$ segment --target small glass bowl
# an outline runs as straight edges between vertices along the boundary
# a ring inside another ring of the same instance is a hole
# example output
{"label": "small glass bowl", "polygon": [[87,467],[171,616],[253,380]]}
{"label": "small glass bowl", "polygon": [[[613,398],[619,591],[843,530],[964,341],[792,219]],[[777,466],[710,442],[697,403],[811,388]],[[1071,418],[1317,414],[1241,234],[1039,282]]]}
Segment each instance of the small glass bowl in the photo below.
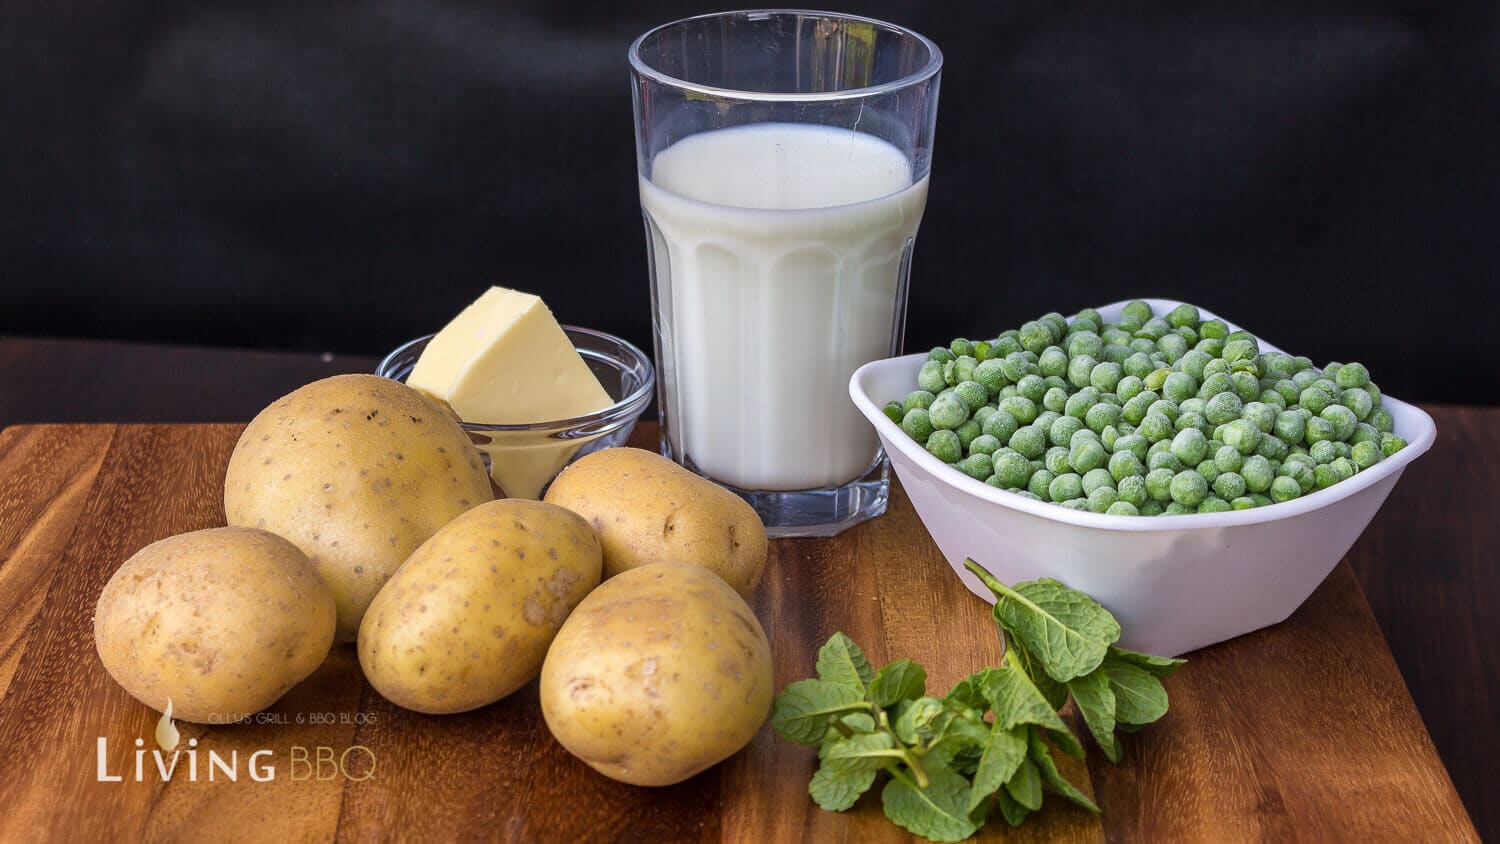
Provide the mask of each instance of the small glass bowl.
{"label": "small glass bowl", "polygon": [[[615,404],[594,413],[565,419],[524,424],[487,424],[459,421],[481,452],[487,469],[502,493],[511,497],[539,497],[556,474],[572,461],[598,450],[624,445],[653,395],[655,376],[652,362],[639,348],[619,337],[599,331],[564,325],[562,329]],[[540,489],[505,489],[493,467],[498,457],[503,454],[529,453],[531,462],[539,458],[544,462],[546,479]],[[404,383],[433,334],[408,341],[389,353],[375,369],[377,375]],[[576,451],[562,446],[576,445]]]}

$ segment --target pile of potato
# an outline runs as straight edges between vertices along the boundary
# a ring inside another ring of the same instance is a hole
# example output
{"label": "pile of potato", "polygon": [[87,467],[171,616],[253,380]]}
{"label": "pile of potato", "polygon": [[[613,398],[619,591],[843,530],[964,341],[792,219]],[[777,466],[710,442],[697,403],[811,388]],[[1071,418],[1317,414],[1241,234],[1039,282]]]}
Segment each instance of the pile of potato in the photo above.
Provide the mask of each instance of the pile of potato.
{"label": "pile of potato", "polygon": [[757,516],[741,499],[652,452],[623,448],[590,454],[561,473],[543,501],[495,499],[479,453],[451,416],[409,387],[377,376],[345,375],[308,384],[267,407],[245,429],[230,460],[224,485],[227,526],[170,537],[143,548],[121,566],[98,598],[95,642],[106,671],[143,704],[198,723],[231,723],[263,710],[318,668],[336,641],[356,641],[360,663],[371,686],[396,705],[426,713],[455,713],[488,706],[540,676],[543,718],[562,745],[606,776],[643,786],[676,783],[728,757],[747,743],[768,715],[774,687],[769,644],[748,603],[766,561],[767,538]]}

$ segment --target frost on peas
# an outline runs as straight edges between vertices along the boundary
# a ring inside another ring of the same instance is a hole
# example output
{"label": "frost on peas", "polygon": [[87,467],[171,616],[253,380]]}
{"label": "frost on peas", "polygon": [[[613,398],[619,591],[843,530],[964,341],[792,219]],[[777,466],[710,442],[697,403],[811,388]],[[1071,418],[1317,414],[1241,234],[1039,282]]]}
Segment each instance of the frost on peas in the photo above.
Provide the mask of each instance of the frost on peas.
{"label": "frost on peas", "polygon": [[1115,480],[1103,467],[1090,470],[1083,474],[1081,485],[1085,496],[1089,495],[1099,488],[1106,488],[1113,490],[1115,486]]}
{"label": "frost on peas", "polygon": [[992,462],[995,476],[1004,488],[1024,487],[1033,473],[1030,461],[1022,455],[1014,452],[1001,452],[995,455]]}
{"label": "frost on peas", "polygon": [[1223,340],[1229,335],[1229,330],[1226,324],[1220,319],[1213,319],[1202,322],[1198,327],[1198,330],[1201,337],[1211,339]]}
{"label": "frost on peas", "polygon": [[1169,439],[1175,434],[1172,420],[1163,414],[1154,412],[1146,414],[1137,431],[1148,440],[1153,443]]}
{"label": "frost on peas", "polygon": [[1034,471],[1027,483],[1026,489],[1043,501],[1051,501],[1049,490],[1050,484],[1057,474],[1045,468]]}
{"label": "frost on peas", "polygon": [[1204,415],[1208,422],[1215,425],[1222,425],[1238,419],[1243,407],[1242,401],[1236,393],[1225,391],[1206,399]]}
{"label": "frost on peas", "polygon": [[993,413],[998,412],[997,408],[993,405],[986,404],[975,410],[971,417],[974,421],[982,425]]}
{"label": "frost on peas", "polygon": [[952,380],[949,385],[955,385],[962,382],[974,380],[974,372],[978,365],[978,361],[974,357],[965,355],[957,358],[952,362],[951,372],[945,372],[945,381],[950,373]]}
{"label": "frost on peas", "polygon": [[1039,412],[1035,403],[1020,394],[1003,398],[998,403],[998,409],[1013,417],[1018,422],[1024,425],[1033,422],[1036,418]]}
{"label": "frost on peas", "polygon": [[1315,416],[1306,419],[1304,441],[1309,447],[1322,440],[1335,439],[1335,430],[1333,422],[1320,416]]}
{"label": "frost on peas", "polygon": [[902,403],[903,413],[916,409],[926,409],[931,406],[935,398],[935,394],[931,391],[924,389],[920,389],[909,392]]}
{"label": "frost on peas", "polygon": [[1256,493],[1262,493],[1267,491],[1273,483],[1276,474],[1269,460],[1261,455],[1253,455],[1244,459],[1243,463],[1238,473],[1244,481],[1249,492]]}
{"label": "frost on peas", "polygon": [[1121,408],[1116,405],[1101,401],[1088,409],[1085,414],[1085,423],[1089,429],[1102,434],[1103,430],[1121,419]]}
{"label": "frost on peas", "polygon": [[1016,384],[1018,394],[1036,403],[1040,402],[1045,394],[1047,388],[1043,378],[1037,374],[1029,374],[1022,377]]}
{"label": "frost on peas", "polygon": [[1143,379],[1145,379],[1157,366],[1148,353],[1140,351],[1134,351],[1122,362],[1122,370],[1128,375]]}
{"label": "frost on peas", "polygon": [[963,381],[955,386],[954,393],[967,404],[971,414],[987,404],[989,395],[985,387],[976,381]]}
{"label": "frost on peas", "polygon": [[1329,440],[1323,440],[1313,444],[1309,449],[1309,455],[1315,465],[1330,463],[1339,456],[1335,441]]}
{"label": "frost on peas", "polygon": [[993,358],[1002,358],[1023,350],[1017,337],[1018,333],[1013,330],[1005,332],[995,339],[992,344]]}
{"label": "frost on peas", "polygon": [[1110,504],[1105,512],[1110,515],[1127,516],[1137,516],[1142,514],[1137,506],[1133,503],[1117,499],[1114,503]]}
{"label": "frost on peas", "polygon": [[1042,397],[1042,405],[1045,410],[1061,413],[1065,411],[1068,394],[1065,389],[1057,387],[1049,387]]}
{"label": "frost on peas", "polygon": [[1069,357],[1066,352],[1056,346],[1051,346],[1043,351],[1039,357],[1038,364],[1039,373],[1043,376],[1062,376],[1066,375]]}
{"label": "frost on peas", "polygon": [[1106,361],[1097,363],[1090,371],[1089,384],[1104,393],[1113,393],[1122,377],[1122,369],[1119,364]]}
{"label": "frost on peas", "polygon": [[981,428],[980,424],[972,419],[970,419],[958,427],[955,431],[959,437],[960,441],[962,447],[967,450],[974,439],[981,435]]}
{"label": "frost on peas", "polygon": [[1148,455],[1147,462],[1147,467],[1150,472],[1160,469],[1167,469],[1173,472],[1181,471],[1185,467],[1182,461],[1173,453],[1169,449]]}
{"label": "frost on peas", "polygon": [[1145,475],[1145,467],[1136,455],[1128,451],[1118,451],[1109,457],[1107,468],[1112,477],[1118,482],[1128,477]]}
{"label": "frost on peas", "polygon": [[1279,503],[1299,498],[1303,491],[1296,481],[1287,477],[1277,477],[1270,486],[1270,498],[1275,502]]}
{"label": "frost on peas", "polygon": [[1066,447],[1070,445],[1073,434],[1084,427],[1084,422],[1076,417],[1070,416],[1060,416],[1048,429],[1049,439],[1054,445]]}
{"label": "frost on peas", "polygon": [[1223,445],[1215,450],[1213,458],[1218,469],[1222,472],[1238,472],[1244,464],[1245,456],[1236,448],[1229,445]]}
{"label": "frost on peas", "polygon": [[1241,410],[1241,418],[1250,422],[1262,433],[1272,433],[1279,414],[1276,410],[1263,402],[1257,400],[1246,403]]}
{"label": "frost on peas", "polygon": [[961,338],[956,338],[949,344],[949,349],[956,358],[964,356],[973,356],[975,346],[973,342],[967,339]]}
{"label": "frost on peas", "polygon": [[1115,389],[1116,394],[1122,403],[1127,402],[1146,389],[1140,377],[1127,374],[1120,379]]}
{"label": "frost on peas", "polygon": [[1146,483],[1144,475],[1129,475],[1117,481],[1116,490],[1119,500],[1127,502],[1139,507],[1145,504],[1150,498],[1147,492]]}
{"label": "frost on peas", "polygon": [[1345,389],[1359,388],[1364,386],[1370,382],[1369,370],[1362,364],[1355,362],[1340,367],[1334,375],[1335,380],[1338,386]]}
{"label": "frost on peas", "polygon": [[935,362],[940,364],[952,360],[956,357],[948,347],[938,346],[930,350],[928,357],[928,362]]}
{"label": "frost on peas", "polygon": [[1262,390],[1259,396],[1259,401],[1273,408],[1279,412],[1286,409],[1286,399],[1272,387],[1272,388]]}
{"label": "frost on peas", "polygon": [[970,454],[981,454],[992,455],[1002,447],[1002,443],[994,436],[987,434],[981,434],[973,439],[970,443],[968,447]]}
{"label": "frost on peas", "polygon": [[1258,345],[1252,337],[1226,340],[1221,356],[1225,360],[1232,363],[1236,361],[1254,359],[1259,353]]}
{"label": "frost on peas", "polygon": [[1045,431],[1050,430],[1050,426],[1059,418],[1061,418],[1061,414],[1050,410],[1043,410],[1031,424],[1033,424]]}
{"label": "frost on peas", "polygon": [[1072,358],[1069,363],[1067,377],[1072,386],[1078,389],[1090,386],[1090,379],[1093,369],[1099,361],[1088,355],[1079,355]]}
{"label": "frost on peas", "polygon": [[1117,493],[1112,487],[1101,486],[1096,488],[1087,495],[1088,507],[1091,512],[1098,513],[1104,513],[1117,502]]}
{"label": "frost on peas", "polygon": [[1220,394],[1233,391],[1233,381],[1227,373],[1221,372],[1214,372],[1207,375],[1199,387],[1197,398],[1207,401]]}
{"label": "frost on peas", "polygon": [[1190,508],[1173,501],[1165,506],[1163,513],[1165,515],[1190,515],[1196,513],[1196,508]]}
{"label": "frost on peas", "polygon": [[1157,341],[1172,331],[1172,326],[1162,317],[1151,317],[1136,333],[1136,337]]}
{"label": "frost on peas", "polygon": [[1137,433],[1131,433],[1121,435],[1114,446],[1115,452],[1129,452],[1133,454],[1140,460],[1145,461],[1150,445],[1146,438]]}
{"label": "frost on peas", "polygon": [[1021,325],[1017,338],[1022,348],[1038,355],[1055,342],[1058,338],[1054,336],[1053,329],[1044,322],[1033,320]]}
{"label": "frost on peas", "polygon": [[1097,392],[1091,387],[1087,387],[1069,397],[1065,405],[1065,414],[1083,420],[1089,408],[1098,403]]}
{"label": "frost on peas", "polygon": [[1226,424],[1221,434],[1225,444],[1234,448],[1244,455],[1255,453],[1263,436],[1260,430],[1252,423],[1244,419],[1234,419]]}
{"label": "frost on peas", "polygon": [[1143,324],[1152,318],[1154,314],[1150,305],[1142,300],[1132,300],[1123,306],[1121,312],[1121,320],[1128,319],[1138,323]]}
{"label": "frost on peas", "polygon": [[1190,348],[1188,342],[1179,334],[1175,331],[1162,337],[1158,342],[1158,348],[1163,354],[1166,361],[1170,363],[1176,363]]}
{"label": "frost on peas", "polygon": [[1176,474],[1174,470],[1164,467],[1151,470],[1145,477],[1145,488],[1150,499],[1164,504],[1172,500],[1170,490],[1171,484]]}
{"label": "frost on peas", "polygon": [[1366,421],[1380,433],[1393,433],[1393,420],[1388,410],[1380,406],[1372,412]]}
{"label": "frost on peas", "polygon": [[1241,496],[1230,500],[1231,509],[1237,511],[1242,510],[1251,509],[1257,506],[1255,499],[1248,496]]}
{"label": "frost on peas", "polygon": [[1388,432],[1383,432],[1380,439],[1380,447],[1382,454],[1386,457],[1391,457],[1401,450],[1406,447],[1407,443],[1401,436]]}
{"label": "frost on peas", "polygon": [[944,362],[930,360],[922,365],[918,375],[918,384],[919,388],[935,395],[947,386],[944,376]]}
{"label": "frost on peas", "polygon": [[982,453],[972,453],[957,464],[959,468],[971,477],[977,480],[985,480],[993,473],[992,460],[990,455]]}
{"label": "frost on peas", "polygon": [[1069,454],[1069,464],[1074,471],[1085,472],[1104,466],[1108,457],[1101,443],[1083,440],[1071,446]]}
{"label": "frost on peas", "polygon": [[1028,460],[1041,458],[1045,454],[1047,438],[1044,432],[1033,426],[1025,426],[1018,429],[1011,437],[1008,445]]}
{"label": "frost on peas", "polygon": [[1349,440],[1351,446],[1367,441],[1376,443],[1378,447],[1380,437],[1380,433],[1371,425],[1365,422],[1361,422],[1356,425],[1355,431],[1351,436]]}
{"label": "frost on peas", "polygon": [[1208,458],[1198,464],[1194,469],[1205,481],[1211,485],[1220,473],[1215,462],[1212,458]]}
{"label": "frost on peas", "polygon": [[1197,327],[1200,323],[1200,315],[1198,309],[1193,305],[1184,303],[1179,305],[1166,315],[1165,319],[1168,324],[1174,327]]}
{"label": "frost on peas", "polygon": [[1198,388],[1198,383],[1192,375],[1181,371],[1177,371],[1168,373],[1161,387],[1161,394],[1167,399],[1175,403],[1179,403],[1196,395]]}
{"label": "frost on peas", "polygon": [[1036,366],[1025,352],[1015,352],[1000,359],[1001,370],[1003,375],[1012,383],[1017,382],[1026,375],[1037,371]]}
{"label": "frost on peas", "polygon": [[1180,414],[1178,405],[1166,399],[1159,399],[1151,404],[1146,415],[1157,414],[1165,416],[1169,419],[1176,420]]}
{"label": "frost on peas", "polygon": [[882,409],[883,414],[894,423],[899,425],[904,418],[905,410],[901,402],[891,401],[885,404]]}
{"label": "frost on peas", "polygon": [[1305,493],[1309,492],[1316,487],[1315,466],[1299,462],[1290,465],[1294,466],[1288,474],[1278,476],[1289,478],[1297,484],[1300,492]]}
{"label": "frost on peas", "polygon": [[1366,440],[1351,446],[1351,460],[1359,470],[1369,469],[1381,461],[1384,457],[1378,444],[1373,441]]}
{"label": "frost on peas", "polygon": [[1192,470],[1185,470],[1176,474],[1173,478],[1170,485],[1170,493],[1172,501],[1184,507],[1196,508],[1208,494],[1208,484],[1203,476]]}
{"label": "frost on peas", "polygon": [[1021,425],[1010,413],[996,412],[988,416],[981,424],[982,433],[996,437],[1000,442],[1008,442],[1010,438]]}
{"label": "frost on peas", "polygon": [[1213,482],[1212,486],[1216,495],[1224,500],[1230,501],[1244,495],[1247,491],[1247,486],[1242,476],[1232,471],[1220,472]]}
{"label": "frost on peas", "polygon": [[926,444],[927,450],[939,459],[946,463],[956,463],[962,456],[962,447],[958,434],[951,430],[935,430],[928,438]]}
{"label": "frost on peas", "polygon": [[970,408],[967,402],[955,392],[947,392],[937,396],[928,409],[931,422],[935,428],[949,430],[956,429],[970,418]]}
{"label": "frost on peas", "polygon": [[1254,401],[1259,396],[1260,390],[1259,381],[1253,374],[1243,371],[1231,372],[1231,380],[1233,392],[1244,402]]}
{"label": "frost on peas", "polygon": [[1091,331],[1084,330],[1070,335],[1065,346],[1067,353],[1070,358],[1085,356],[1097,358],[1102,355],[1104,345],[1103,341],[1098,335]]}
{"label": "frost on peas", "polygon": [[1052,501],[1068,501],[1083,497],[1082,480],[1081,475],[1071,472],[1058,475],[1049,486],[1049,496]]}
{"label": "frost on peas", "polygon": [[1360,388],[1350,388],[1344,390],[1341,399],[1341,404],[1351,410],[1358,421],[1362,422],[1366,420],[1374,408],[1374,401],[1368,392]]}
{"label": "frost on peas", "polygon": [[1070,447],[1059,445],[1050,448],[1044,453],[1044,467],[1055,475],[1071,471],[1069,460]]}
{"label": "frost on peas", "polygon": [[989,359],[976,365],[972,374],[973,379],[984,386],[991,396],[996,395],[1011,382],[1004,372],[1004,364],[999,359]]}
{"label": "frost on peas", "polygon": [[1047,326],[1055,338],[1062,338],[1068,331],[1070,326],[1067,320],[1059,313],[1054,311],[1043,315],[1037,319]]}
{"label": "frost on peas", "polygon": [[1172,441],[1171,452],[1186,465],[1195,466],[1205,459],[1208,443],[1202,432],[1194,428],[1188,428],[1177,433]]}
{"label": "frost on peas", "polygon": [[1106,344],[1100,357],[1104,361],[1122,365],[1133,354],[1133,350],[1122,344]]}
{"label": "frost on peas", "polygon": [[1199,505],[1196,512],[1201,514],[1206,513],[1228,512],[1233,509],[1229,502],[1216,496],[1208,496]]}
{"label": "frost on peas", "polygon": [[916,408],[904,414],[901,426],[905,433],[920,443],[925,443],[935,429],[930,420],[929,413],[926,409]]}
{"label": "frost on peas", "polygon": [[1195,348],[1205,352],[1215,359],[1221,354],[1224,344],[1224,340],[1219,338],[1209,337],[1204,337],[1196,344]]}

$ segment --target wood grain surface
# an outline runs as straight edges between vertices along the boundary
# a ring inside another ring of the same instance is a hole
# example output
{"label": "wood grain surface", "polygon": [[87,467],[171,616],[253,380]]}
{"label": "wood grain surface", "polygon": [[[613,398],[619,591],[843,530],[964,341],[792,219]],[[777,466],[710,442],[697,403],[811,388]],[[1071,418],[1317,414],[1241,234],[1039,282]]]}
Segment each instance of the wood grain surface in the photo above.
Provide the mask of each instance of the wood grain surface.
{"label": "wood grain surface", "polygon": [[[744,752],[677,787],[644,789],[615,784],[573,759],[552,740],[540,718],[534,684],[491,707],[458,716],[423,716],[388,705],[363,682],[351,646],[338,646],[321,669],[254,723],[211,727],[179,723],[183,740],[239,760],[239,780],[161,782],[147,756],[144,782],[133,782],[131,756],[137,736],[150,748],[157,715],[129,697],[103,672],[90,634],[94,601],[113,570],[139,547],[168,534],[222,524],[220,479],[240,427],[231,425],[15,426],[0,436],[0,839],[317,841],[378,839],[888,841],[905,839],[869,796],[844,815],[818,811],[805,794],[813,753],[763,730]],[[1066,774],[1094,796],[1105,811],[1098,818],[1055,800],[1018,831],[996,820],[980,838],[1027,840],[1478,840],[1350,570],[1342,563],[1302,609],[1282,625],[1192,654],[1190,664],[1167,682],[1173,709],[1160,723],[1126,739],[1123,764],[1069,762]],[[967,592],[944,563],[899,488],[887,515],[832,539],[777,541],[754,606],[773,642],[778,687],[812,673],[815,648],[837,629],[853,635],[877,662],[909,656],[925,663],[938,690],[1000,656],[985,604]],[[257,750],[271,750],[274,780],[250,781],[246,759]],[[107,770],[125,781],[96,782],[98,738],[108,739]],[[317,765],[318,751],[347,763]],[[637,439],[649,443],[655,428],[643,425]],[[299,747],[312,764],[293,762]]]}

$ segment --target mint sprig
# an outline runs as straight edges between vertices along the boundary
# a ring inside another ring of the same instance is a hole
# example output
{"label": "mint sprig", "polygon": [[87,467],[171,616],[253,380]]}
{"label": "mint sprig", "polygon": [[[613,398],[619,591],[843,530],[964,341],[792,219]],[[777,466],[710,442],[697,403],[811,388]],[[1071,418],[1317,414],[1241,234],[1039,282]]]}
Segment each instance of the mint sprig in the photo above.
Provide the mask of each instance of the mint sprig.
{"label": "mint sprig", "polygon": [[1047,578],[1005,586],[971,560],[966,565],[997,595],[993,615],[1005,652],[1004,663],[967,676],[941,698],[927,694],[925,668],[911,660],[898,660],[876,671],[855,642],[838,632],[818,651],[816,677],[791,684],[776,698],[770,722],[788,740],[818,747],[820,765],[809,783],[809,795],[824,810],[844,812],[886,775],[880,799],[887,817],[904,829],[934,841],[960,841],[979,830],[995,808],[1013,826],[1041,807],[1048,791],[1090,811],[1099,811],[1091,799],[1062,775],[1051,753],[1056,750],[1082,758],[1085,750],[1059,713],[1071,696],[1092,736],[1111,763],[1123,754],[1117,732],[1131,732],[1159,719],[1168,709],[1161,681],[1185,661],[1124,650],[1115,644],[1121,633],[1117,620],[1091,597]]}

